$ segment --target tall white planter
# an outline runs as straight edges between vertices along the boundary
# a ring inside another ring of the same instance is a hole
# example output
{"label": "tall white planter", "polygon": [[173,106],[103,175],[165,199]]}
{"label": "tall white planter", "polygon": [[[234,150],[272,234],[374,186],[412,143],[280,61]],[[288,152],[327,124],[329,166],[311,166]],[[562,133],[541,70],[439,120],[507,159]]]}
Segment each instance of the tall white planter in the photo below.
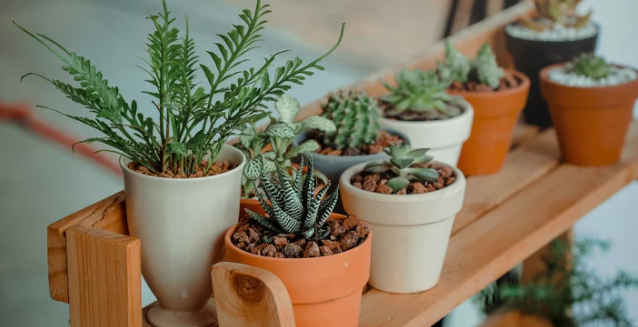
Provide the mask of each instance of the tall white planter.
{"label": "tall white planter", "polygon": [[238,222],[242,174],[245,158],[240,151],[230,146],[224,145],[216,160],[225,160],[239,165],[231,171],[218,175],[200,178],[174,179],[146,176],[132,171],[127,166],[128,160],[121,158],[120,162],[124,175],[127,218],[130,234],[142,240],[142,269],[144,277],[160,304],[149,311],[148,319],[156,327],[209,326],[216,321],[215,314],[204,308],[212,294],[210,271],[213,264],[222,259],[223,254],[224,232]]}
{"label": "tall white planter", "polygon": [[352,176],[361,171],[366,164],[365,163],[350,168],[343,173],[340,180],[341,195],[345,210],[368,223],[375,236],[372,246],[372,259],[370,283],[374,288],[391,293],[413,293],[428,290],[437,284],[440,276],[455,216],[460,211],[464,199],[466,180],[461,171],[455,168],[456,181],[443,189],[428,193],[403,195],[374,193],[355,188],[350,182]]}
{"label": "tall white planter", "polygon": [[456,166],[458,162],[463,143],[469,138],[471,132],[474,113],[472,106],[467,102],[463,100],[464,110],[461,115],[449,119],[432,121],[402,121],[385,118],[381,118],[380,124],[382,128],[399,131],[407,136],[413,149],[422,148],[431,148],[428,154],[440,161],[451,165]]}

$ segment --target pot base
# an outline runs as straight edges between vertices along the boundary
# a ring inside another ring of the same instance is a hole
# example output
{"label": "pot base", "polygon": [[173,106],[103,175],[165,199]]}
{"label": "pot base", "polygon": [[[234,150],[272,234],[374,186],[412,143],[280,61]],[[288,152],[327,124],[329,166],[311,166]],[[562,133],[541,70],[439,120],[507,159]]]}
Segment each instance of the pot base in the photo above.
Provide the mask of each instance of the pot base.
{"label": "pot base", "polygon": [[158,302],[151,305],[148,311],[146,318],[151,325],[155,327],[210,327],[217,326],[217,316],[213,298],[211,299],[204,308],[198,311],[179,311],[162,308]]}

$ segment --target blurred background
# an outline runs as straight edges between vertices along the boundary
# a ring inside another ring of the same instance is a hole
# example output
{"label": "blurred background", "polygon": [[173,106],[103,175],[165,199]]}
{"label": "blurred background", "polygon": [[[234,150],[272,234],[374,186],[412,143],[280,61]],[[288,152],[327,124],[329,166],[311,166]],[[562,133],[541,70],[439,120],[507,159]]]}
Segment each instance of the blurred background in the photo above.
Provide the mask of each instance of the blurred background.
{"label": "blurred background", "polygon": [[[0,326],[68,326],[68,305],[49,298],[46,255],[46,226],[55,221],[88,205],[123,189],[121,177],[85,158],[30,132],[0,116]],[[336,40],[342,21],[347,23],[345,38],[339,50],[324,62],[326,70],[311,77],[303,87],[294,87],[289,93],[304,103],[310,102],[337,88],[354,82],[376,71],[413,58],[446,35],[462,29],[450,19],[464,15],[474,22],[518,1],[483,1],[482,11],[469,10],[453,0],[408,0],[386,1],[354,0],[271,0],[273,13],[261,48],[250,55],[253,60],[258,60],[280,50],[292,49],[295,56],[310,60],[329,48]],[[0,0],[0,103],[44,104],[71,114],[80,114],[83,109],[67,100],[49,85],[38,79],[19,80],[24,73],[33,72],[61,79],[65,77],[56,58],[12,25],[13,19],[32,31],[41,32],[91,60],[128,99],[136,98],[140,104],[151,102],[139,93],[148,88],[143,81],[145,73],[135,67],[144,53],[140,47],[152,23],[144,17],[161,9],[160,0]],[[638,262],[635,258],[638,242],[634,232],[638,230],[638,183],[634,182],[581,220],[576,226],[576,236],[593,236],[611,240],[614,246],[608,255],[592,257],[590,264],[603,276],[616,272],[620,268],[638,274]],[[593,19],[602,26],[598,51],[612,61],[638,67],[638,45],[629,34],[638,29],[638,0],[584,0],[582,10],[594,9]],[[254,6],[254,0],[185,0],[168,2],[177,18],[188,15],[199,54],[212,48],[216,33],[225,32],[231,24],[239,21],[238,14],[241,9]],[[94,136],[92,130],[53,112],[36,111],[37,118],[78,139]],[[446,322],[446,326],[475,326],[483,319],[474,303],[468,302],[459,307]],[[626,292],[625,296],[631,317],[638,320],[638,292]],[[143,300],[145,306],[155,300],[148,288],[144,287]],[[142,106],[146,114],[151,114],[152,106]]]}

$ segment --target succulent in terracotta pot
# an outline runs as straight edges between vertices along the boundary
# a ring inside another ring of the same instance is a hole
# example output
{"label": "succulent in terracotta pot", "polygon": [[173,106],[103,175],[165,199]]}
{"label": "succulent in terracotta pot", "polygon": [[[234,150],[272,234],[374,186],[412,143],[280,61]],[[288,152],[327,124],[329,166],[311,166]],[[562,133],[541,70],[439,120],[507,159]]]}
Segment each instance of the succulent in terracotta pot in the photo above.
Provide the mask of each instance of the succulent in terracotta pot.
{"label": "succulent in terracotta pot", "polygon": [[394,293],[411,293],[425,291],[435,286],[438,282],[455,216],[462,207],[465,191],[465,177],[460,170],[448,164],[438,161],[427,155],[427,149],[411,149],[409,145],[403,144],[389,147],[386,151],[390,159],[360,164],[347,169],[342,175],[340,181],[341,193],[345,209],[367,223],[374,234],[374,241],[372,245],[372,261],[370,285],[382,291]]}
{"label": "succulent in terracotta pot", "polygon": [[339,327],[357,327],[362,290],[369,278],[372,234],[365,223],[353,216],[345,216],[332,213],[339,194],[338,189],[329,193],[329,185],[325,186],[315,195],[315,179],[313,175],[312,158],[309,158],[308,170],[298,169],[292,182],[288,180],[283,169],[278,167],[279,179],[271,179],[264,174],[260,175],[263,190],[258,190],[259,205],[249,204],[243,205],[248,217],[242,223],[228,230],[225,237],[226,251],[226,261],[237,262],[265,269],[277,275],[284,283],[290,295],[294,308],[296,327],[334,326]]}
{"label": "succulent in terracotta pot", "polygon": [[540,75],[543,94],[549,104],[563,157],[567,162],[581,165],[596,166],[612,164],[618,160],[622,151],[629,126],[635,101],[638,96],[638,71],[632,68],[608,63],[604,58],[591,54],[586,54],[575,58],[572,62],[549,66],[542,71]]}
{"label": "succulent in terracotta pot", "polygon": [[600,27],[591,21],[592,12],[582,15],[578,14],[577,8],[582,0],[535,0],[536,14],[532,16],[506,26],[506,47],[512,55],[516,68],[530,78],[531,83],[528,101],[524,113],[525,121],[543,128],[552,126],[552,122],[548,107],[541,94],[539,74],[544,67],[568,61],[581,54],[594,52],[596,48]]}
{"label": "succulent in terracotta pot", "polygon": [[[270,176],[276,177],[275,173],[277,164],[283,168],[289,180],[294,178],[298,166],[292,163],[292,160],[302,155],[318,150],[320,147],[316,140],[310,139],[298,144],[293,144],[297,136],[311,130],[325,132],[335,132],[335,126],[333,122],[321,116],[310,116],[296,122],[300,107],[299,102],[294,98],[284,95],[279,98],[275,104],[275,109],[279,115],[278,119],[270,117],[270,124],[263,130],[257,130],[253,124],[249,124],[243,132],[236,147],[242,151],[247,158],[247,162],[244,168],[242,183],[242,199],[251,199],[256,202],[255,188],[261,173],[265,173]],[[316,174],[325,185],[327,178],[321,173]]]}
{"label": "succulent in terracotta pot", "polygon": [[[396,144],[407,141],[407,137],[400,132],[392,130],[383,130],[380,126],[381,111],[376,100],[362,92],[350,91],[342,91],[342,92],[330,95],[326,103],[322,106],[323,112],[320,116],[333,122],[336,127],[334,131],[323,131],[314,129],[298,136],[297,142],[309,142],[315,140],[321,148],[309,153],[313,158],[315,167],[327,176],[334,186],[338,185],[341,174],[348,168],[354,165],[371,160],[382,159],[388,157],[382,150],[391,144]],[[335,210],[339,212],[344,212],[340,200]]]}
{"label": "succulent in terracotta pot", "polygon": [[458,165],[465,175],[483,175],[497,173],[502,167],[511,145],[513,131],[519,116],[526,103],[530,83],[528,78],[523,74],[514,70],[499,67],[494,54],[489,44],[484,44],[480,49],[474,59],[467,58],[456,49],[449,39],[446,43],[446,52],[445,61],[437,64],[437,69],[441,78],[453,80],[447,93],[461,96],[472,105],[474,112],[474,119],[469,139],[463,145]]}
{"label": "succulent in terracotta pot", "polygon": [[442,161],[455,166],[458,161],[462,145],[469,137],[474,113],[472,107],[462,97],[450,95],[446,91],[451,81],[448,76],[440,76],[436,70],[424,71],[416,69],[412,71],[404,70],[395,75],[396,86],[382,82],[390,93],[379,97],[379,102],[382,108],[381,126],[386,129],[401,131],[409,140],[412,146],[419,148],[429,148],[432,154]]}
{"label": "succulent in terracotta pot", "polygon": [[[339,43],[324,55],[307,64],[297,58],[289,61],[269,75],[277,54],[272,55],[254,68],[241,69],[237,66],[246,61],[246,54],[259,43],[270,6],[257,0],[254,10],[243,10],[239,22],[215,44],[216,51],[208,51],[212,64],[206,64],[197,56],[187,19],[183,32],[178,29],[174,18],[164,2],[162,12],[147,17],[151,30],[142,49],[149,55],[142,70],[148,73],[149,90],[143,92],[154,100],[147,103],[130,101],[87,59],[43,35],[31,32],[16,23],[18,27],[62,61],[62,69],[72,77],[71,83],[34,73],[24,75],[40,78],[86,109],[86,115],[77,116],[56,111],[98,131],[101,135],[81,141],[85,143],[101,143],[109,148],[103,150],[121,154],[120,162],[124,175],[128,227],[131,235],[142,239],[142,271],[159,304],[150,309],[147,318],[155,326],[209,326],[215,322],[214,314],[205,307],[211,296],[210,266],[223,255],[221,248],[224,232],[237,221],[242,173],[246,159],[239,150],[225,144],[229,138],[240,134],[240,129],[267,116],[263,109],[295,84],[302,84],[305,78],[322,69],[319,62],[334,51]],[[203,83],[198,82],[197,76],[202,76]]]}

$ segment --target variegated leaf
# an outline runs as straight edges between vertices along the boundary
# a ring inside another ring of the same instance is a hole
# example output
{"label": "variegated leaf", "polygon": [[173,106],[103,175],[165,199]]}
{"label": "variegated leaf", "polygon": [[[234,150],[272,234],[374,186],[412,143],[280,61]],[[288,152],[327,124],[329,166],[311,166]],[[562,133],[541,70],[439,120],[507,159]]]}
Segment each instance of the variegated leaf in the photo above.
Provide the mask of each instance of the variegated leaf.
{"label": "variegated leaf", "polygon": [[295,132],[292,127],[287,124],[283,122],[276,122],[269,125],[264,133],[268,136],[272,138],[289,139],[294,139],[296,136]]}
{"label": "variegated leaf", "polygon": [[293,146],[290,150],[286,152],[285,157],[285,158],[290,159],[292,159],[302,154],[311,153],[316,151],[320,149],[320,146],[318,142],[314,140],[308,140],[303,143],[297,146]]}
{"label": "variegated leaf", "polygon": [[275,108],[278,113],[280,117],[280,121],[289,124],[293,124],[300,110],[300,104],[296,99],[286,95],[282,95],[275,104]]}
{"label": "variegated leaf", "polygon": [[298,133],[316,129],[327,133],[331,133],[336,131],[336,125],[330,119],[320,116],[310,116],[299,122],[297,126],[297,131]]}
{"label": "variegated leaf", "polygon": [[248,159],[245,166],[244,165],[244,169],[243,173],[246,178],[251,181],[257,180],[260,176],[261,170],[261,165],[259,161],[259,159]]}

